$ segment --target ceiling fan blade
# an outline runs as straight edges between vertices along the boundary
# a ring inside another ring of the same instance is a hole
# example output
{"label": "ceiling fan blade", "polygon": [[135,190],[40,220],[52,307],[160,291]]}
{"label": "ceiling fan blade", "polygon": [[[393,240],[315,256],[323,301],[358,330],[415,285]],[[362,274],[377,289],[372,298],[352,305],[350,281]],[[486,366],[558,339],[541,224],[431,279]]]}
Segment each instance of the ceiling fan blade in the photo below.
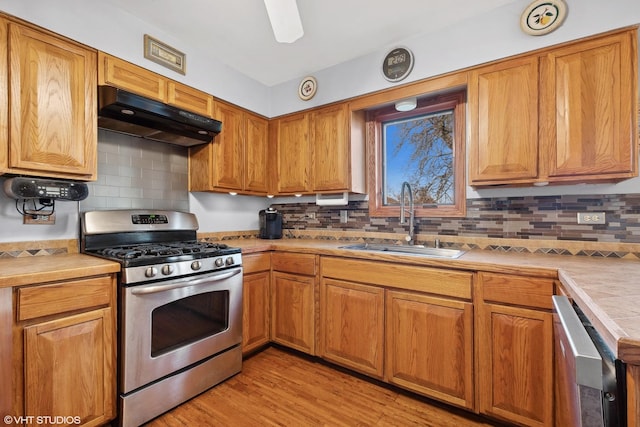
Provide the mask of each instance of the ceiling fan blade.
{"label": "ceiling fan blade", "polygon": [[304,33],[297,5],[296,0],[264,0],[264,1],[274,34],[276,41],[283,43],[292,43],[302,37]]}

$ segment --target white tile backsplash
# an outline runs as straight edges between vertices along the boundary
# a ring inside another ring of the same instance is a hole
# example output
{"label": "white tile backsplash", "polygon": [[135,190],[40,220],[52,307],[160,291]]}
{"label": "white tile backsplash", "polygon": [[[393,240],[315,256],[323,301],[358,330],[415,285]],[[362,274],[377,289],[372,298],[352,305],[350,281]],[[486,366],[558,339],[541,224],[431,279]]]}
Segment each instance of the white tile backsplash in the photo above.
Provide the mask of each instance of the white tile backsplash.
{"label": "white tile backsplash", "polygon": [[80,211],[112,209],[165,209],[189,211],[188,184],[188,148],[151,141],[100,129],[98,135],[98,180],[89,184],[89,197],[80,203]]}

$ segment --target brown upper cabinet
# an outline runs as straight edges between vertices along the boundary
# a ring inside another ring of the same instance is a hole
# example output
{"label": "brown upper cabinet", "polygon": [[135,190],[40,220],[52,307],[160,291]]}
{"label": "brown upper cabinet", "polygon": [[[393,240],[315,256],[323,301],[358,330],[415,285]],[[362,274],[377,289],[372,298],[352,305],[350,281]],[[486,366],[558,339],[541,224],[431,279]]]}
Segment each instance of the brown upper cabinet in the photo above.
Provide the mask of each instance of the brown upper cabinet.
{"label": "brown upper cabinet", "polygon": [[309,113],[305,112],[284,117],[272,121],[270,135],[273,140],[271,143],[272,155],[275,159],[272,174],[273,192],[277,195],[283,194],[310,193],[310,180],[309,176],[310,162]]}
{"label": "brown upper cabinet", "polygon": [[0,18],[0,71],[0,103],[6,107],[0,109],[0,173],[5,173],[91,181],[97,178],[96,51],[74,42],[28,25]]}
{"label": "brown upper cabinet", "polygon": [[154,100],[178,107],[209,117],[213,117],[214,101],[212,96],[206,93],[167,78],[105,53],[99,51],[98,56],[99,65],[98,70],[98,84],[114,86],[149,98]]}
{"label": "brown upper cabinet", "polygon": [[599,182],[622,180],[638,175],[637,159],[637,28],[627,29],[614,32],[471,70],[468,89],[469,95],[470,129],[469,181],[472,186],[511,184]]}
{"label": "brown upper cabinet", "polygon": [[215,118],[223,122],[221,134],[217,135],[212,143],[189,148],[189,174],[190,178],[189,187],[190,191],[219,191],[266,195],[269,187],[268,174],[268,120],[262,117],[229,104],[217,101],[215,105]]}
{"label": "brown upper cabinet", "polygon": [[273,192],[277,194],[296,194],[350,192],[365,192],[363,141],[358,138],[352,138],[353,134],[352,122],[348,103],[340,103],[305,112],[281,117],[272,121],[271,135],[274,161]]}

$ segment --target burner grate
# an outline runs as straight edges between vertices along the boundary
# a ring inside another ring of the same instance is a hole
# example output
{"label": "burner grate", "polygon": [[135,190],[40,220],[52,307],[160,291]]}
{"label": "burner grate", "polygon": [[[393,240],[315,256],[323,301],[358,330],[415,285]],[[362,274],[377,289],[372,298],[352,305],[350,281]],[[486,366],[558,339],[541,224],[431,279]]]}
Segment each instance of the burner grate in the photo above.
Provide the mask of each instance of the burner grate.
{"label": "burner grate", "polygon": [[97,254],[110,258],[124,260],[128,260],[142,258],[150,258],[148,259],[195,254],[207,254],[214,256],[229,248],[226,244],[203,242],[174,242],[162,244],[145,244],[129,245],[106,248],[96,251]]}

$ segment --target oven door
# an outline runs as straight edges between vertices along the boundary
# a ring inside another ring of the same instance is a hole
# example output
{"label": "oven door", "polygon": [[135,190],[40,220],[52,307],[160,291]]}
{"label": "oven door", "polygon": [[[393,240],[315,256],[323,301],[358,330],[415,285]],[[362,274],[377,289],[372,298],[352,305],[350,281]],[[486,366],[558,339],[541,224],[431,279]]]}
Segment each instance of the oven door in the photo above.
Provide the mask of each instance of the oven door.
{"label": "oven door", "polygon": [[126,287],[121,290],[120,381],[120,392],[125,394],[207,358],[240,344],[242,337],[242,266],[232,269],[185,278]]}

